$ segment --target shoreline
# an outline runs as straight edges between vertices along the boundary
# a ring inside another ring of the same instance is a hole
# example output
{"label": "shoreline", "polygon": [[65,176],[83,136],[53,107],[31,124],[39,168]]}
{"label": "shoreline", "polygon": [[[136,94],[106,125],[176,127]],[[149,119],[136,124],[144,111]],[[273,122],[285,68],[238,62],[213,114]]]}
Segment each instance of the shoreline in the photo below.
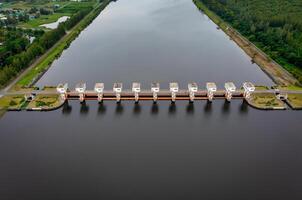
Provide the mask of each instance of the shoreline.
{"label": "shoreline", "polygon": [[251,58],[252,62],[256,63],[264,73],[266,73],[272,81],[278,85],[285,85],[283,86],[296,85],[301,86],[301,83],[291,74],[287,70],[277,63],[271,58],[246,38],[230,25],[213,12],[206,7],[200,0],[192,0],[196,7],[211,19],[219,28],[223,30],[225,34],[227,34],[230,38],[232,40]]}

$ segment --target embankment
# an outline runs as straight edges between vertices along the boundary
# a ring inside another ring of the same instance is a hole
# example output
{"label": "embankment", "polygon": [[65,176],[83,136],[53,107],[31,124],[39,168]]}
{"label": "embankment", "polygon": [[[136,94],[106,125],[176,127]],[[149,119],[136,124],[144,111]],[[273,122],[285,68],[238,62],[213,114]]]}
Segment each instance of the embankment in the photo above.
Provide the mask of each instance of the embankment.
{"label": "embankment", "polygon": [[284,68],[274,61],[267,55],[247,39],[229,25],[213,12],[206,7],[200,0],[192,0],[199,10],[200,10],[204,13],[216,24],[240,47],[251,57],[252,61],[256,63],[276,84],[281,85],[300,85],[299,81],[295,78],[287,71]]}

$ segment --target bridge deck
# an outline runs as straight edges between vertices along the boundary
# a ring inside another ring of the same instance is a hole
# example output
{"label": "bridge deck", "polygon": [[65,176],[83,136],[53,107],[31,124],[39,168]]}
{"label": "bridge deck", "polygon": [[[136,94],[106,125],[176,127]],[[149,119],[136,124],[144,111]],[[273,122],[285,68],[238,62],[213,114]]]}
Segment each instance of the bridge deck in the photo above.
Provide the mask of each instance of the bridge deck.
{"label": "bridge deck", "polygon": [[[157,93],[157,100],[172,100],[171,93],[169,90],[161,90],[161,91]],[[135,100],[135,93],[130,90],[126,90],[120,93],[120,99],[123,100]],[[175,100],[190,100],[190,95],[188,90],[178,90],[180,91],[176,93],[176,97]],[[153,100],[153,92],[146,90],[144,90],[139,93],[139,100]],[[84,98],[87,100],[94,100],[98,99],[98,93],[94,91],[90,90],[86,90],[84,94]],[[116,93],[113,91],[105,91],[101,94],[103,94],[103,100],[116,100]],[[208,99],[206,90],[201,90],[194,93],[195,95],[195,100],[206,100]],[[78,99],[80,94],[76,91],[69,91],[67,94],[67,99]],[[215,92],[214,93],[214,98],[225,98],[225,91],[223,90],[219,90]],[[239,90],[233,93],[233,98],[243,98],[243,91]]]}

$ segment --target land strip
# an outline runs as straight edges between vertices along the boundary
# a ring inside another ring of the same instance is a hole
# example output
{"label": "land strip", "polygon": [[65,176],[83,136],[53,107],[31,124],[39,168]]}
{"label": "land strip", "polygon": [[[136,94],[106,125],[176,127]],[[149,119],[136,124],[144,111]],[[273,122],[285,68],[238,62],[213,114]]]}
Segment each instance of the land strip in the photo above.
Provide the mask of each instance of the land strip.
{"label": "land strip", "polygon": [[284,68],[274,61],[267,55],[263,51],[256,47],[256,46],[243,36],[230,25],[213,12],[206,7],[201,1],[197,0],[193,0],[198,9],[204,13],[218,26],[240,47],[251,57],[252,61],[256,63],[276,84],[281,85],[300,85],[299,81],[295,78],[287,71]]}

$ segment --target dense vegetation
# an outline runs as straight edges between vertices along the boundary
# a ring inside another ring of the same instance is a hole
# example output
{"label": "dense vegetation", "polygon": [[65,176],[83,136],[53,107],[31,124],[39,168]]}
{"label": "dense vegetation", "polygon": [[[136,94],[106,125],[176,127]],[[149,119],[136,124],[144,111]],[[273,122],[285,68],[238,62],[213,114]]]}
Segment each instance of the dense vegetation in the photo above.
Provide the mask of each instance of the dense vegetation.
{"label": "dense vegetation", "polygon": [[271,57],[282,65],[288,70],[293,73],[295,77],[302,83],[302,0],[221,0],[199,0],[223,19],[229,23],[240,32],[259,47]]}
{"label": "dense vegetation", "polygon": [[[10,57],[10,59],[5,59],[5,65],[0,67],[0,86],[5,84],[19,72],[23,69],[27,68],[36,58],[40,56],[44,53],[50,48],[66,34],[66,30],[70,29],[85,17],[92,9],[91,7],[80,11],[74,15],[68,20],[66,22],[62,23],[55,29],[47,32],[40,37],[36,40],[30,45],[26,49],[27,43],[25,42],[21,43],[22,39],[20,39],[19,44],[20,48],[17,49],[20,53]],[[24,45],[20,45],[24,43]]]}

